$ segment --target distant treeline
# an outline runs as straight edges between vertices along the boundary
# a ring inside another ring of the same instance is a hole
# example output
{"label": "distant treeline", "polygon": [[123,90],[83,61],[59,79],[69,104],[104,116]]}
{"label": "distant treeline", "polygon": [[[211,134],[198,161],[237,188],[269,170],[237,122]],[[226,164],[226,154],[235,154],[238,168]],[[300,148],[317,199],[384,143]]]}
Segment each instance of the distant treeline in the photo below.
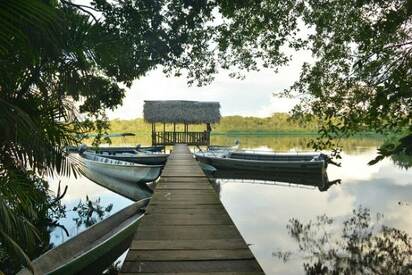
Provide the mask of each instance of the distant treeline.
{"label": "distant treeline", "polygon": [[[220,123],[212,125],[212,134],[249,133],[262,134],[266,133],[275,134],[290,133],[315,134],[318,130],[316,121],[312,121],[301,123],[291,119],[287,113],[275,113],[270,117],[265,118],[234,116],[226,116],[221,119]],[[129,132],[138,133],[151,131],[151,124],[147,123],[141,118],[130,120],[122,120],[116,119],[110,121],[110,128],[112,133]],[[201,131],[205,130],[205,125],[190,125],[188,130],[197,131]],[[159,122],[156,126],[157,130],[163,130],[163,125]],[[169,124],[166,125],[166,130],[172,130],[173,126]],[[183,130],[183,125],[177,125],[177,130]]]}

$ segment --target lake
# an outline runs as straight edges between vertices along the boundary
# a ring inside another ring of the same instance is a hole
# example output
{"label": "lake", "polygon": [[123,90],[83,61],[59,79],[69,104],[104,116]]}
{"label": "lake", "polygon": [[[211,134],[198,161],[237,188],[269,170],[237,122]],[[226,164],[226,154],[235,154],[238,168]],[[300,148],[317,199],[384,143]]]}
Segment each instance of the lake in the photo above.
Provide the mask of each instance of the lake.
{"label": "lake", "polygon": [[[374,158],[377,146],[383,141],[375,138],[354,138],[343,141],[342,167],[328,166],[328,177],[330,181],[340,180],[340,184],[332,184],[324,193],[314,186],[302,184],[297,185],[284,182],[220,179],[215,180],[221,201],[264,270],[268,274],[304,274],[303,264],[307,259],[307,255],[300,253],[298,243],[291,235],[287,226],[292,217],[305,224],[323,213],[335,220],[335,232],[342,231],[343,221],[351,216],[353,210],[361,207],[370,209],[372,218],[381,213],[380,223],[402,230],[412,236],[412,170],[398,167],[391,159],[386,159],[372,166],[367,165],[368,161]],[[131,201],[103,188],[85,178],[60,178],[61,185],[68,185],[68,191],[62,201],[66,206],[66,218],[60,220],[60,224],[65,226],[70,236],[66,236],[65,231],[57,227],[51,234],[51,241],[56,245],[85,229],[84,225],[78,227],[74,219],[78,218],[77,212],[72,210],[80,201],[85,201],[86,194],[92,202],[100,198],[100,205],[105,207],[113,203],[113,208],[108,215],[114,213],[128,205]],[[212,144],[233,144],[235,140],[239,140],[242,148],[263,150],[292,151],[311,150],[307,146],[310,136],[227,136],[212,136]],[[131,145],[148,143],[147,137],[136,136],[132,139],[116,141],[117,145],[124,143]],[[286,262],[278,257],[278,252],[291,252]],[[59,179],[55,179],[50,186],[56,191]]]}

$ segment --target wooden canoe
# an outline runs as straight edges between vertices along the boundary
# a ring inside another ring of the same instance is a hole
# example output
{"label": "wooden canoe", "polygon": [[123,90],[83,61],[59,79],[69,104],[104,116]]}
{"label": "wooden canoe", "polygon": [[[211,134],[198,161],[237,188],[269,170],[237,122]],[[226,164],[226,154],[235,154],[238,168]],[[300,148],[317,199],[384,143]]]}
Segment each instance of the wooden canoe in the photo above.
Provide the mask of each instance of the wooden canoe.
{"label": "wooden canoe", "polygon": [[[35,274],[97,274],[102,271],[119,257],[128,248],[140,221],[144,214],[144,210],[150,199],[145,199],[140,201],[136,202],[102,221],[92,226],[60,245],[48,251],[32,262]],[[28,269],[22,269],[17,275],[26,275],[33,274]]]}
{"label": "wooden canoe", "polygon": [[237,151],[233,152],[229,151],[212,151],[208,152],[199,152],[194,154],[197,160],[205,164],[210,165],[218,169],[231,169],[253,171],[273,171],[280,170],[284,172],[288,171],[293,172],[300,171],[298,172],[316,173],[320,174],[325,172],[327,165],[326,159],[322,157],[322,154],[297,154],[293,153],[271,154],[241,153]]}

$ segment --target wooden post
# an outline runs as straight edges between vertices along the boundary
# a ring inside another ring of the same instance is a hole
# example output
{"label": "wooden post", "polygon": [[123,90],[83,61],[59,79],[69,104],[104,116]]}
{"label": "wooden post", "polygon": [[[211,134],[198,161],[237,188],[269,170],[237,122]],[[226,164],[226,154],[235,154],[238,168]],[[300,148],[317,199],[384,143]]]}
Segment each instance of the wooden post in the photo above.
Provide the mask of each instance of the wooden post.
{"label": "wooden post", "polygon": [[176,124],[174,121],[173,126],[173,143],[176,144]]}
{"label": "wooden post", "polygon": [[155,123],[152,122],[152,146],[156,145],[156,138],[155,127]]}
{"label": "wooden post", "polygon": [[206,138],[205,136],[207,145],[208,146],[210,145],[210,141],[211,127],[210,123],[207,123],[206,126]]}
{"label": "wooden post", "polygon": [[165,125],[165,121],[163,124],[163,143],[165,146],[166,142],[166,134]]}
{"label": "wooden post", "polygon": [[187,143],[187,125],[188,124],[184,123],[184,142]]}

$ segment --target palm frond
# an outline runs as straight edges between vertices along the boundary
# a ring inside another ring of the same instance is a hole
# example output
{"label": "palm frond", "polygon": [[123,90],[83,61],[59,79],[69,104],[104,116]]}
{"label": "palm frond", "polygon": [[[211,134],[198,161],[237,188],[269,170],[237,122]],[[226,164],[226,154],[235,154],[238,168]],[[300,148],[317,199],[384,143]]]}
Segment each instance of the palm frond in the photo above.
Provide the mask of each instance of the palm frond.
{"label": "palm frond", "polygon": [[0,229],[0,235],[8,248],[9,251],[13,251],[16,257],[17,257],[22,261],[24,265],[32,271],[34,270],[33,266],[29,257],[28,256],[18,244],[7,234]]}
{"label": "palm frond", "polygon": [[55,24],[58,19],[55,8],[47,4],[43,1],[35,0],[21,0],[17,1],[13,0],[4,0],[0,2],[0,55],[7,55],[9,51],[16,47],[16,42],[26,46],[27,50],[31,48],[30,41],[31,40],[30,31],[34,29],[41,30],[41,33],[45,34],[48,38],[52,40],[54,36],[52,34],[59,25]]}

